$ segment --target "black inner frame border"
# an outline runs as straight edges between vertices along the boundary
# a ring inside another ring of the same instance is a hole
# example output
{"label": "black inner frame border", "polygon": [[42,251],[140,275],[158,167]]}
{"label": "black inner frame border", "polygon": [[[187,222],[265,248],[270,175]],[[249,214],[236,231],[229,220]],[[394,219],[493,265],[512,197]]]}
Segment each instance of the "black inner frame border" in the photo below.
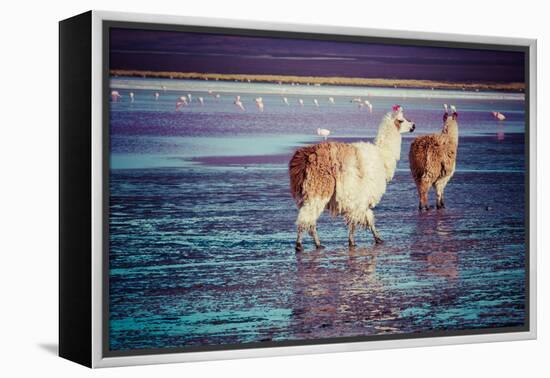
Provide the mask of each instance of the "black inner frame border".
{"label": "black inner frame border", "polygon": [[[529,142],[530,130],[530,50],[528,46],[501,44],[458,42],[400,38],[297,32],[221,27],[183,25],[106,20],[102,20],[102,136],[102,177],[103,181],[102,222],[103,239],[102,248],[102,358],[162,354],[236,350],[298,346],[325,345],[357,342],[399,340],[457,336],[525,332],[530,332],[530,186],[530,146]],[[110,169],[110,105],[108,93],[110,86],[110,28],[119,28],[139,30],[182,32],[291,39],[312,40],[411,46],[522,52],[525,58],[524,68],[525,98],[524,104],[525,120],[525,241],[525,321],[523,326],[453,330],[443,330],[387,335],[353,336],[316,339],[254,342],[248,343],[190,346],[113,351],[109,349],[110,314],[109,303],[109,239],[110,193],[109,189]]]}

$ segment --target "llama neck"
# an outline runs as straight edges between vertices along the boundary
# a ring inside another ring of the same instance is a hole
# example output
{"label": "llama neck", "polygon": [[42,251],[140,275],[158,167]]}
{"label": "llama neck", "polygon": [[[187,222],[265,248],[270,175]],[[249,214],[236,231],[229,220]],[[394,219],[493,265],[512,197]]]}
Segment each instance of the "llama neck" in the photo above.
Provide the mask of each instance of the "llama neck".
{"label": "llama neck", "polygon": [[386,177],[386,181],[388,182],[392,180],[396,169],[397,163],[400,159],[401,143],[401,135],[397,130],[393,124],[389,125],[384,125],[380,127],[378,134],[375,140],[375,144],[379,149],[384,165]]}
{"label": "llama neck", "polygon": [[458,131],[458,126],[456,122],[454,122],[449,125],[448,125],[443,129],[442,134],[447,136],[451,142],[455,145],[458,145],[459,132]]}

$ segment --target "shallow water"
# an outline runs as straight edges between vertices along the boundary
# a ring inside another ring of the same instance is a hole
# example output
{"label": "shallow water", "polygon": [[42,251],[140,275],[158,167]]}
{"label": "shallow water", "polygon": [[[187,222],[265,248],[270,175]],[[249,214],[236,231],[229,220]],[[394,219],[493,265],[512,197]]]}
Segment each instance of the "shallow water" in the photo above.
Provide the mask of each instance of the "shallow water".
{"label": "shallow water", "polygon": [[[162,348],[420,332],[519,326],[526,321],[525,305],[524,128],[523,99],[492,96],[481,98],[461,93],[416,90],[414,97],[403,98],[401,90],[384,89],[384,96],[369,96],[375,108],[373,114],[350,103],[345,89],[331,106],[322,92],[310,92],[322,105],[318,108],[310,104],[302,108],[293,103],[288,108],[277,94],[266,94],[261,84],[246,85],[247,91],[261,93],[267,108],[261,113],[243,96],[247,110],[243,113],[232,105],[231,83],[226,83],[221,99],[209,101],[196,81],[193,96],[205,95],[205,106],[195,103],[175,113],[175,90],[162,92],[160,102],[154,101],[151,90],[137,89],[159,84],[153,81],[132,79],[136,101],[131,104],[121,86],[122,101],[112,104],[111,120],[110,231],[110,349],[115,350]],[[384,244],[376,247],[367,231],[357,232],[358,248],[349,251],[344,223],[325,214],[319,220],[319,233],[326,250],[314,251],[311,240],[306,238],[306,251],[297,255],[294,251],[296,209],[288,190],[287,162],[295,147],[320,141],[313,133],[319,127],[333,129],[332,140],[353,141],[372,138],[382,116],[396,101],[405,107],[406,116],[415,120],[419,136],[441,128],[441,102],[451,102],[459,108],[460,134],[457,170],[446,191],[447,209],[418,214],[416,190],[408,171],[407,152],[414,133],[405,136],[396,175],[375,212]],[[488,113],[493,110],[503,111],[509,118],[503,123],[495,122]]]}

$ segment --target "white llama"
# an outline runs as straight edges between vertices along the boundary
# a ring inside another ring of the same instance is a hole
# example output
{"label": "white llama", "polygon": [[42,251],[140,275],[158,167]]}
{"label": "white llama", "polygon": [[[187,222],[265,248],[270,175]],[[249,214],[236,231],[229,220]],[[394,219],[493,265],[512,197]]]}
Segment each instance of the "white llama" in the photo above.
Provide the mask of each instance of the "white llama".
{"label": "white llama", "polygon": [[298,207],[296,251],[303,251],[302,234],[305,230],[311,235],[317,248],[322,248],[316,229],[317,220],[325,208],[335,215],[343,215],[349,229],[349,246],[355,246],[354,233],[357,225],[371,230],[376,243],[382,243],[381,238],[375,227],[374,214],[372,210],[379,202],[386,189],[386,184],[393,178],[397,163],[400,158],[402,133],[414,131],[416,125],[404,117],[402,107],[396,105],[391,112],[387,113],[381,123],[374,143],[359,142],[351,144],[347,143],[325,142],[301,148],[296,151],[289,163],[290,185],[292,195]]}

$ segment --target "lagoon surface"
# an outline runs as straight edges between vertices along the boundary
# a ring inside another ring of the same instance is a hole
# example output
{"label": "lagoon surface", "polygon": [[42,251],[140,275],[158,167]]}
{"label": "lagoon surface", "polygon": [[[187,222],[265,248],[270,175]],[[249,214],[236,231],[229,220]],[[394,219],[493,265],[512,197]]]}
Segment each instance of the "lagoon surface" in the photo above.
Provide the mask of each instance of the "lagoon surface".
{"label": "lagoon surface", "polygon": [[[109,348],[114,351],[190,347],[427,332],[473,330],[523,326],[526,320],[525,229],[525,118],[523,94],[407,89],[285,85],[122,78],[113,78],[110,85],[123,96],[111,104],[110,123]],[[358,248],[348,250],[346,228],[342,219],[323,214],[317,230],[326,249],[316,252],[310,238],[305,238],[305,252],[294,252],[296,208],[289,192],[287,163],[296,147],[321,141],[315,134],[317,128],[331,129],[330,140],[345,141],[372,140],[382,117],[396,102],[404,107],[406,117],[416,121],[417,132],[403,136],[402,157],[395,177],[375,211],[378,229],[386,243],[376,247],[367,231],[357,233]],[[454,104],[458,107],[460,134],[456,172],[446,189],[446,209],[418,214],[416,188],[408,170],[408,147],[415,136],[436,132],[442,127],[442,103]],[[191,104],[175,112],[176,98],[191,93]],[[350,102],[356,96],[373,103],[373,113]],[[508,116],[505,122],[495,121],[489,112],[498,110]],[[260,113],[252,99],[262,97],[266,108]],[[236,95],[241,95],[245,112],[232,104]],[[204,106],[195,100],[203,96]]]}

